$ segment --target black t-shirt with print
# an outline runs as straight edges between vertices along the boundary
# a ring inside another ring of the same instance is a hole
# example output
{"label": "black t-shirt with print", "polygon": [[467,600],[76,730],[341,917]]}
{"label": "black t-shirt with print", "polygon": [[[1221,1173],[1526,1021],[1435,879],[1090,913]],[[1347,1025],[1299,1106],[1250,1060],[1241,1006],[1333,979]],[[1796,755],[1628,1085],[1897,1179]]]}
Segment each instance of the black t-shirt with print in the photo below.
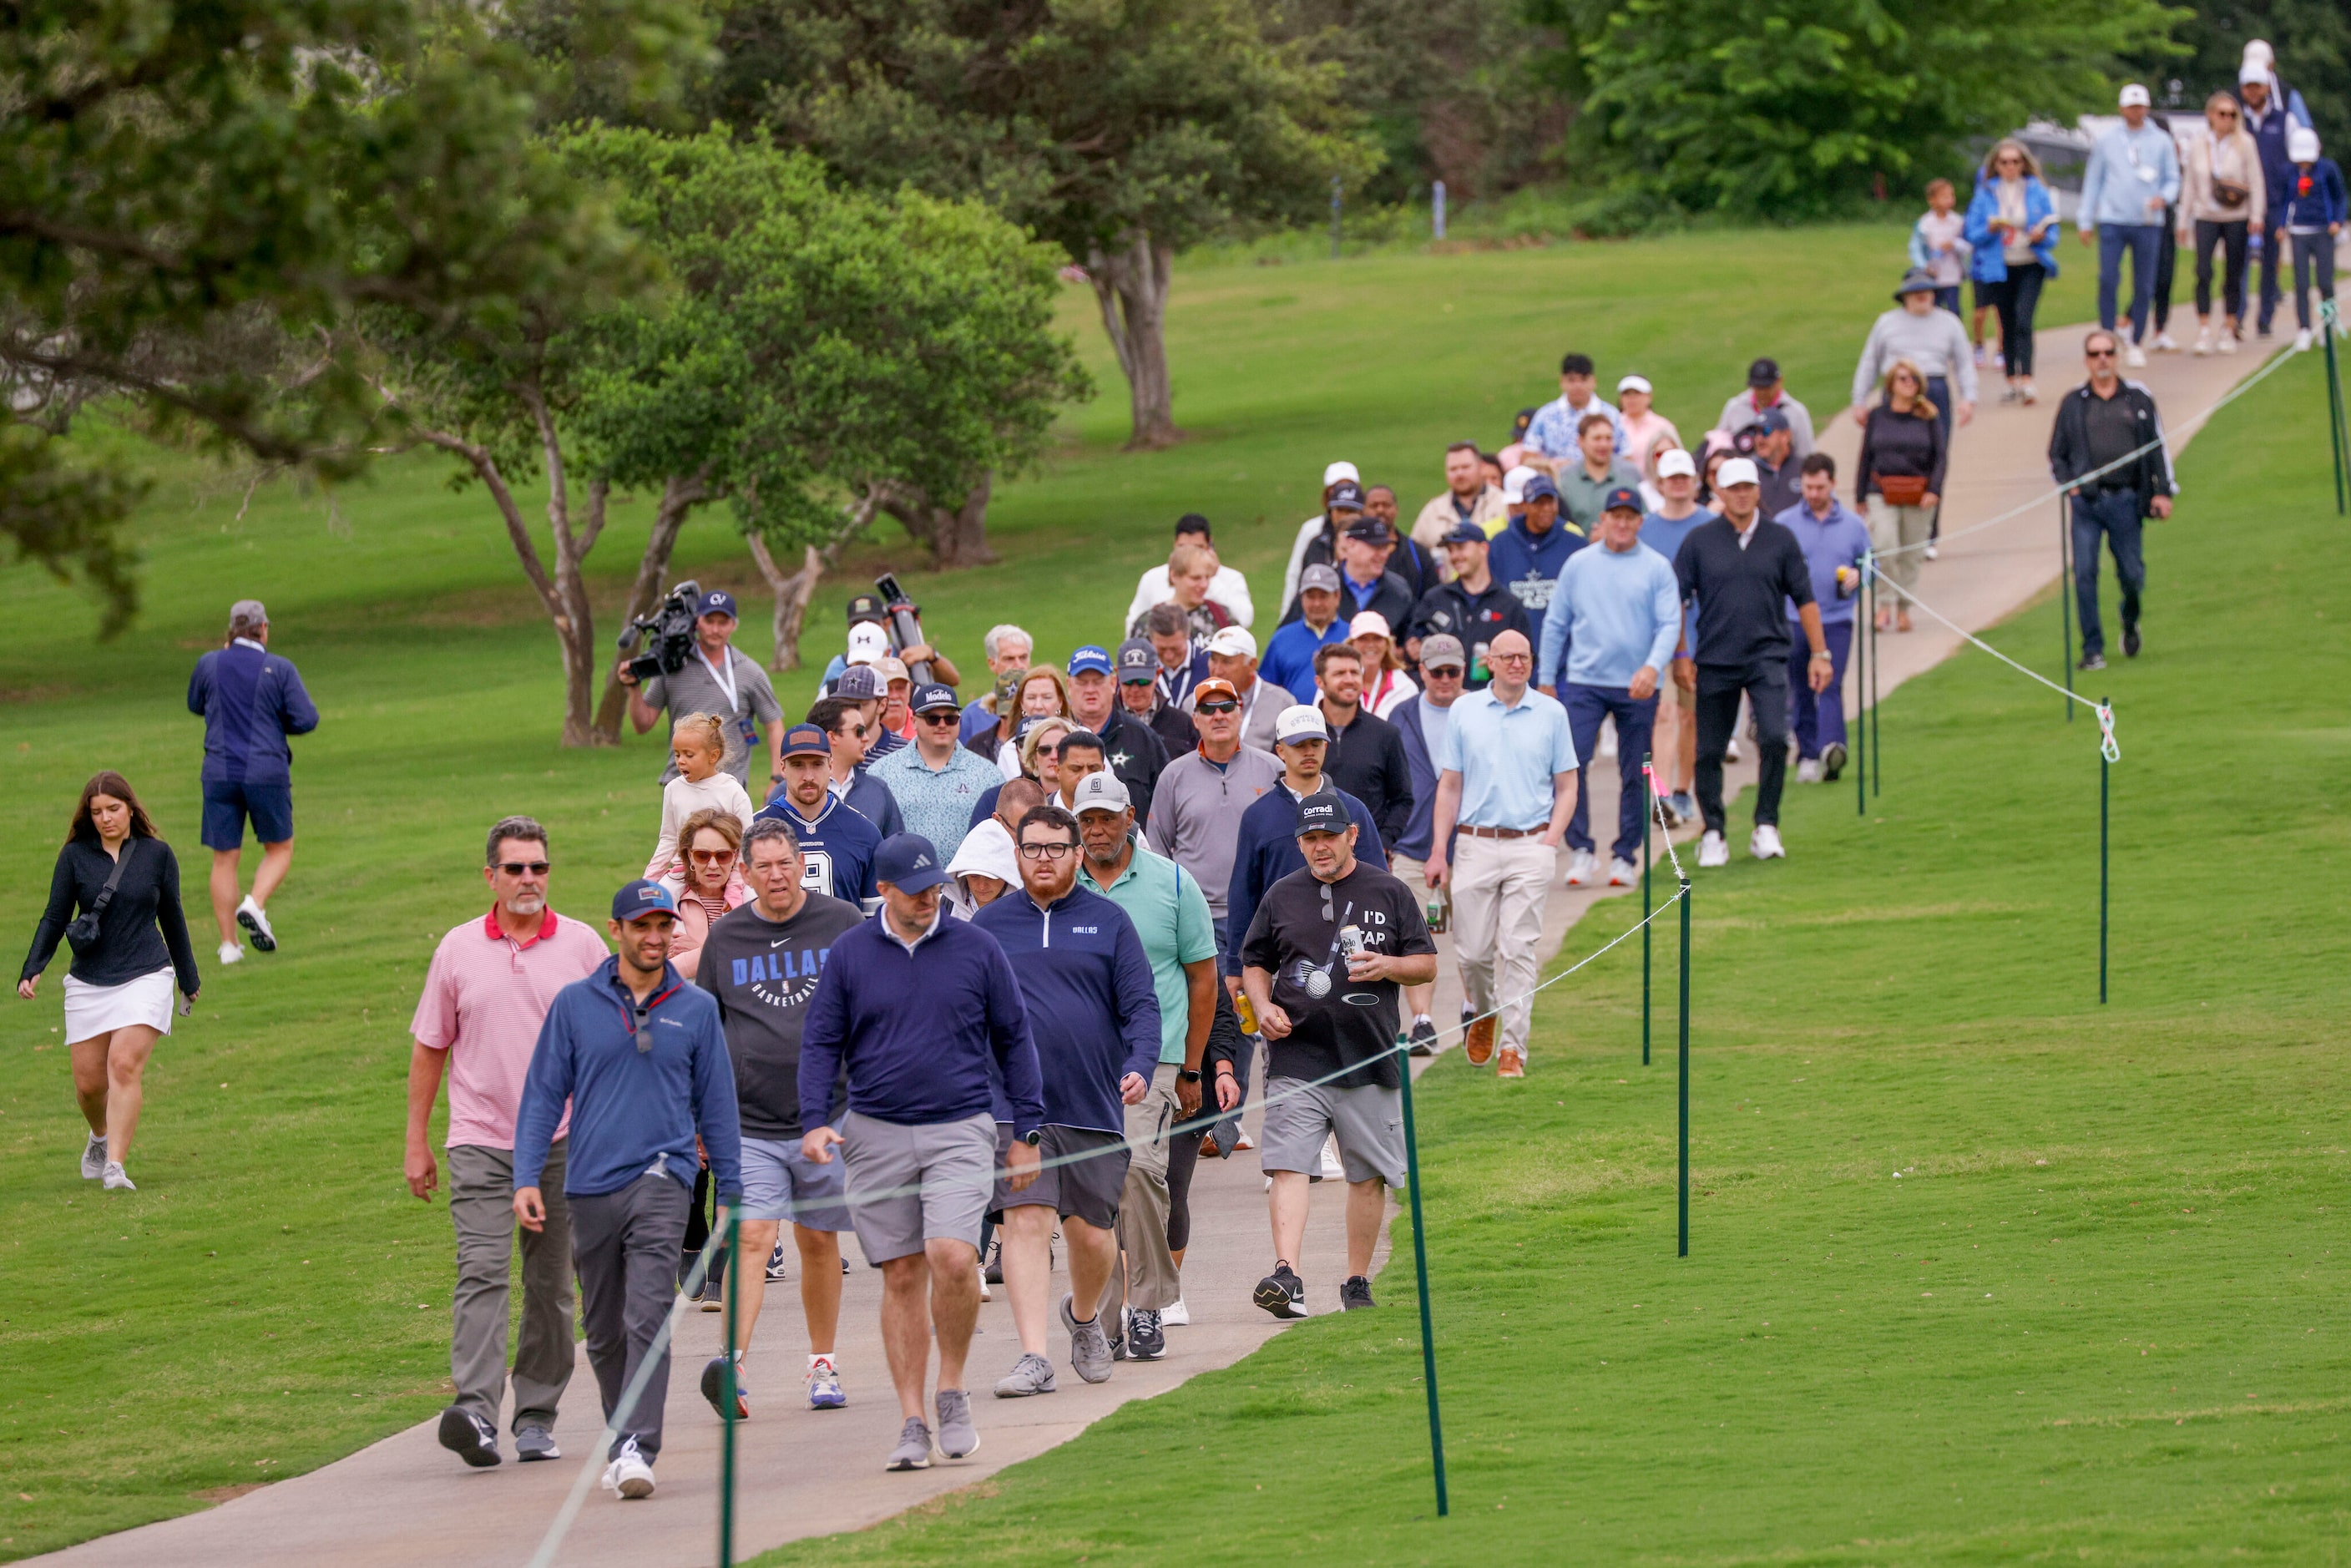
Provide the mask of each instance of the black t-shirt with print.
{"label": "black t-shirt with print", "polygon": [[1362,983],[1349,981],[1344,953],[1357,948],[1397,956],[1436,953],[1420,904],[1403,881],[1358,859],[1349,874],[1326,885],[1303,868],[1279,879],[1263,895],[1241,948],[1242,962],[1273,975],[1272,999],[1290,1018],[1292,1033],[1269,1044],[1269,1076],[1312,1080],[1363,1063],[1334,1081],[1341,1087],[1398,1087],[1399,1059],[1393,1048],[1398,1032],[1401,987],[1394,980]]}
{"label": "black t-shirt with print", "polygon": [[806,1012],[834,940],[862,920],[856,905],[812,892],[792,919],[779,923],[768,919],[754,904],[739,906],[712,925],[699,957],[696,982],[716,998],[736,1076],[741,1130],[746,1136],[789,1142],[802,1137],[798,1072]]}

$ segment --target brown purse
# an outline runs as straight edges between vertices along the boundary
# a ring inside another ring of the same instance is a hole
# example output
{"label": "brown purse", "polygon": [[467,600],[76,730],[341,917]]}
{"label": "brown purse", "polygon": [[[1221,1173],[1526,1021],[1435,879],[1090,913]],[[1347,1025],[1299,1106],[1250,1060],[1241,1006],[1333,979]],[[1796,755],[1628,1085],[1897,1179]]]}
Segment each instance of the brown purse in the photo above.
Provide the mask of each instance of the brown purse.
{"label": "brown purse", "polygon": [[1920,505],[1927,491],[1927,478],[1919,476],[1874,475],[1873,481],[1875,487],[1887,505],[1897,507],[1915,507]]}

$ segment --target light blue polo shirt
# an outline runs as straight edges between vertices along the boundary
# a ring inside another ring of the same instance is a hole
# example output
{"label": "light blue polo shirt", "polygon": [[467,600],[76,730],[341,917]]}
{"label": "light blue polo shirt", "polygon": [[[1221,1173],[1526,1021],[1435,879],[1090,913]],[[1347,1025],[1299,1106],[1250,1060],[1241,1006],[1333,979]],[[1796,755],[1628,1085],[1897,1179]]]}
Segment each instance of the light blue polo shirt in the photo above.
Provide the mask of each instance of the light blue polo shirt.
{"label": "light blue polo shirt", "polygon": [[1184,1061],[1189,1015],[1188,980],[1182,965],[1216,957],[1217,950],[1211,914],[1201,885],[1173,861],[1145,849],[1139,840],[1131,841],[1133,852],[1128,869],[1111,885],[1103,888],[1094,878],[1091,865],[1081,865],[1082,884],[1110,898],[1127,912],[1152,969],[1159,1008],[1162,1037],[1159,1061],[1162,1065]]}
{"label": "light blue polo shirt", "polygon": [[1552,814],[1555,775],[1576,770],[1578,763],[1563,705],[1530,685],[1515,706],[1506,707],[1491,687],[1466,693],[1452,706],[1437,750],[1437,768],[1462,774],[1462,794],[1458,825],[1522,830],[1547,826]]}

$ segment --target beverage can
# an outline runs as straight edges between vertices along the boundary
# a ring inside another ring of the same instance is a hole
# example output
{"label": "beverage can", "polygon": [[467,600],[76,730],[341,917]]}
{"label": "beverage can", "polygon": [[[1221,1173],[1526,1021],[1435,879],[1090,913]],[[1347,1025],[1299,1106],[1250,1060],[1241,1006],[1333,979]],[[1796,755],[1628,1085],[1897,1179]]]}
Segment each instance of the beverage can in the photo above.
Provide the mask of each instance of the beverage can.
{"label": "beverage can", "polygon": [[1233,999],[1236,1015],[1243,1032],[1251,1035],[1259,1033],[1259,1025],[1250,1001],[1245,991],[1236,995]]}

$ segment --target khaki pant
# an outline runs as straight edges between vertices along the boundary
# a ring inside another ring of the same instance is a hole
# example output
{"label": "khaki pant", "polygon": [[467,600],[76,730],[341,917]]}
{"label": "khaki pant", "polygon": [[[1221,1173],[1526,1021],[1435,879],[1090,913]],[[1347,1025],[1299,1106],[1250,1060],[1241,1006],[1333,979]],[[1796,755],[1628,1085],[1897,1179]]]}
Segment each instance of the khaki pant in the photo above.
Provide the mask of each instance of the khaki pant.
{"label": "khaki pant", "polygon": [[1464,833],[1456,840],[1453,870],[1453,932],[1466,999],[1481,1014],[1499,1005],[1497,1044],[1526,1052],[1545,904],[1555,865],[1555,852],[1538,836],[1511,840],[1481,839]]}
{"label": "khaki pant", "polygon": [[[1894,507],[1874,493],[1867,499],[1867,518],[1873,550],[1878,553],[1880,572],[1900,590],[1915,590],[1924,552],[1917,548],[1903,549],[1899,554],[1887,554],[1902,547],[1922,546],[1930,537],[1934,510],[1922,507]],[[1887,608],[1907,610],[1908,601],[1899,594],[1886,595],[1895,602]]]}
{"label": "khaki pant", "polygon": [[568,1139],[552,1145],[541,1179],[547,1218],[540,1231],[518,1230],[514,1212],[511,1150],[462,1145],[447,1150],[451,1216],[456,1237],[457,1277],[453,1301],[452,1378],[457,1395],[454,1403],[497,1428],[507,1383],[510,1284],[516,1236],[521,1236],[523,1305],[512,1369],[516,1431],[527,1424],[554,1427],[558,1404],[574,1367],[572,1268],[569,1207],[563,1189]]}
{"label": "khaki pant", "polygon": [[[1169,1244],[1168,1130],[1183,1119],[1176,1093],[1178,1064],[1163,1062],[1155,1069],[1148,1092],[1139,1103],[1124,1107],[1124,1130],[1131,1154],[1120,1203],[1116,1234],[1126,1262],[1126,1304],[1138,1309],[1160,1311],[1181,1300],[1180,1284]],[[1114,1270],[1101,1304],[1107,1311],[1117,1305],[1121,1282]]]}

